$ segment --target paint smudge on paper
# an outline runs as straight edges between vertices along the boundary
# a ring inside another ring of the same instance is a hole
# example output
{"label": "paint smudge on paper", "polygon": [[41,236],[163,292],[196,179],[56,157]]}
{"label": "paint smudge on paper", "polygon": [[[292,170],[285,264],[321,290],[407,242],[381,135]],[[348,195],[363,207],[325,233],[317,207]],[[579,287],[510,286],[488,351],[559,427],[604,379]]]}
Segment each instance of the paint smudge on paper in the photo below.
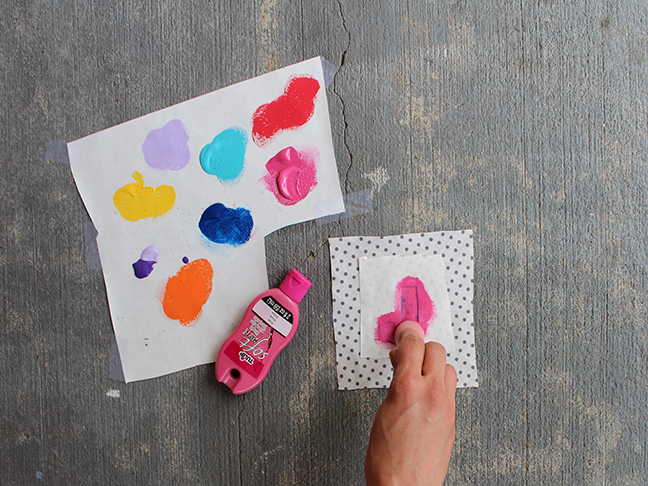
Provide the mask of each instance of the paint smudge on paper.
{"label": "paint smudge on paper", "polygon": [[394,332],[396,327],[405,320],[413,320],[419,323],[426,334],[429,326],[436,316],[436,306],[425,289],[424,285],[418,278],[409,276],[403,279],[397,284],[394,301],[395,307],[395,311],[380,316],[377,321],[377,325],[375,331],[375,341],[389,347],[395,346]]}
{"label": "paint smudge on paper", "polygon": [[148,277],[152,273],[154,264],[158,262],[158,251],[156,245],[150,245],[142,251],[141,255],[139,260],[132,265],[134,270],[135,275],[138,279],[142,279]]}
{"label": "paint smudge on paper", "polygon": [[239,246],[249,241],[254,224],[253,219],[249,210],[245,208],[229,208],[221,203],[215,203],[207,208],[203,213],[199,222],[199,227],[204,236],[213,242],[221,244],[226,244],[234,246]]}
{"label": "paint smudge on paper", "polygon": [[136,182],[125,185],[116,191],[113,197],[114,204],[121,216],[127,220],[132,222],[147,218],[159,216],[167,212],[174,206],[176,197],[175,191],[172,186],[162,185],[157,187],[149,186],[145,186],[142,174],[136,171],[132,175]]}
{"label": "paint smudge on paper", "polygon": [[183,123],[178,118],[170,121],[161,128],[155,129],[148,133],[147,137],[142,145],[142,149],[146,163],[153,168],[163,170],[179,170],[185,167],[189,163],[190,157],[190,152],[188,144],[189,136]]}
{"label": "paint smudge on paper", "polygon": [[164,313],[171,319],[177,320],[184,326],[191,326],[195,324],[202,314],[202,310],[210,295],[212,290],[213,268],[209,261],[205,259],[198,259],[184,265],[177,274],[169,278],[166,284],[162,300]]}
{"label": "paint smudge on paper", "polygon": [[217,176],[221,183],[227,185],[236,185],[242,177],[245,165],[245,155],[248,141],[248,137],[246,132],[243,128],[234,126],[224,130],[215,137],[212,142],[206,145],[201,151],[199,158],[201,166],[206,173]]}
{"label": "paint smudge on paper", "polygon": [[315,107],[315,99],[320,87],[319,81],[311,76],[293,76],[288,80],[283,94],[271,102],[260,106],[255,112],[252,119],[253,128],[252,137],[255,143],[261,147],[268,143],[274,137],[285,130],[295,129],[304,125],[312,118]]}
{"label": "paint smudge on paper", "polygon": [[267,162],[266,167],[268,172],[263,179],[267,187],[281,204],[287,206],[293,205],[304,199],[317,184],[316,175],[316,164],[319,159],[319,151],[314,147],[306,147],[298,151],[292,147],[287,147]]}

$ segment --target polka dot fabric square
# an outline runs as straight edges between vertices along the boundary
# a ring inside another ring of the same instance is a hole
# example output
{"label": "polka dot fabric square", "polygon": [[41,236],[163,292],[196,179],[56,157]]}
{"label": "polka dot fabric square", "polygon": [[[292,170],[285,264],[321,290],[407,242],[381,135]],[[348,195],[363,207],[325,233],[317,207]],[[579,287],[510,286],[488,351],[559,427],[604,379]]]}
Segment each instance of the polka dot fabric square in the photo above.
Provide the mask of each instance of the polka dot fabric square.
{"label": "polka dot fabric square", "polygon": [[333,312],[333,323],[335,335],[338,389],[385,388],[389,386],[393,372],[389,359],[360,357],[360,296],[359,257],[376,258],[387,256],[440,255],[445,265],[447,289],[450,303],[452,326],[456,349],[447,354],[447,361],[456,368],[458,379],[458,387],[478,387],[473,326],[473,237],[471,229],[457,231],[424,233],[378,237],[367,236],[334,238],[329,239],[331,262]]}

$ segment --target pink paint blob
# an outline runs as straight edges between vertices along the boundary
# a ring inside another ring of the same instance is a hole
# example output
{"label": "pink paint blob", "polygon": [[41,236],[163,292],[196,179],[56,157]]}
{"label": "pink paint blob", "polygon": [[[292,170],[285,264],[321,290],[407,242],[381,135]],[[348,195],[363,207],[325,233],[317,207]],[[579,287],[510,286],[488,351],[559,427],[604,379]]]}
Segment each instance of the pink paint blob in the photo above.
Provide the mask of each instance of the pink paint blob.
{"label": "pink paint blob", "polygon": [[305,196],[303,193],[305,188],[300,184],[302,172],[298,167],[292,166],[280,171],[277,177],[277,184],[280,194],[289,200],[299,200]]}
{"label": "pink paint blob", "polygon": [[394,332],[397,326],[405,320],[412,320],[418,322],[421,326],[426,334],[430,324],[432,323],[436,316],[436,306],[429,296],[423,284],[418,278],[407,276],[398,283],[396,288],[394,300],[395,308],[393,312],[382,315],[378,318],[375,330],[375,341],[390,348],[396,346]]}
{"label": "pink paint blob", "polygon": [[285,206],[291,206],[303,200],[317,184],[316,175],[316,165],[319,159],[319,151],[314,147],[304,147],[299,151],[292,147],[287,147],[281,151],[268,161],[266,165],[267,173],[263,178],[267,188],[274,194],[279,203]]}

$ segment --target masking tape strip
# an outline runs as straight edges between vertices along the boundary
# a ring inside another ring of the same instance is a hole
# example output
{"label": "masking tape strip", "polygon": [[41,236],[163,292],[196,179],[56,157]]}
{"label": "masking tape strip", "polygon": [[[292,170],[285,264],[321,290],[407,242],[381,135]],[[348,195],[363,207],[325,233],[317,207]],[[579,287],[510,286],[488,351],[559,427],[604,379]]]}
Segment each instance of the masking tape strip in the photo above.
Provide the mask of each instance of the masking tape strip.
{"label": "masking tape strip", "polygon": [[88,270],[102,270],[96,238],[98,234],[97,230],[92,222],[88,222],[83,225],[85,249],[85,258]]}
{"label": "masking tape strip", "polygon": [[352,217],[367,213],[372,212],[371,190],[366,190],[358,192],[344,195],[343,198],[346,210],[345,212],[328,216],[317,218],[316,223],[319,226],[333,222],[343,220]]}
{"label": "masking tape strip", "polygon": [[326,58],[321,57],[321,61],[324,79],[325,87],[328,88],[332,82],[338,70],[338,68],[334,65],[325,59]]}
{"label": "masking tape strip", "polygon": [[111,379],[122,382],[126,382],[123,373],[123,369],[120,357],[119,350],[116,339],[116,335],[111,335],[110,350],[110,360],[109,375]]}
{"label": "masking tape strip", "polygon": [[68,152],[67,145],[66,141],[54,140],[53,139],[49,141],[48,146],[45,153],[45,159],[49,161],[56,162],[64,164],[69,165],[69,157]]}

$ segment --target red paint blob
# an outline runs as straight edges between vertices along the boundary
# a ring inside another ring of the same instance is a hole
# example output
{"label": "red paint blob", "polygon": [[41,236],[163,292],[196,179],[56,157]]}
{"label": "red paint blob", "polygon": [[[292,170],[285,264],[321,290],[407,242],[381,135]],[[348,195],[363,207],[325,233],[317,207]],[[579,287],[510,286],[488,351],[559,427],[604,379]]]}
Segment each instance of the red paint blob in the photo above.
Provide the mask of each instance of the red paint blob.
{"label": "red paint blob", "polygon": [[394,300],[395,306],[395,310],[390,313],[382,315],[378,318],[375,330],[375,341],[388,347],[392,347],[396,346],[394,334],[395,329],[399,324],[405,320],[412,320],[418,322],[426,334],[429,326],[436,316],[436,306],[429,296],[422,282],[417,278],[409,276],[401,280],[397,285]]}
{"label": "red paint blob", "polygon": [[298,151],[292,147],[286,147],[266,163],[267,174],[263,178],[267,188],[271,191],[282,205],[289,206],[293,205],[304,199],[317,184],[316,175],[316,162],[319,158],[319,151],[313,147],[306,147]]}
{"label": "red paint blob", "polygon": [[315,78],[308,76],[293,76],[288,81],[283,94],[273,101],[259,107],[255,112],[252,119],[252,137],[255,143],[261,147],[270,141],[274,136],[283,131],[300,127],[307,123],[312,118],[315,107],[315,99],[321,85]]}
{"label": "red paint blob", "polygon": [[164,313],[170,318],[178,321],[185,326],[190,326],[196,323],[202,313],[202,309],[211,294],[212,289],[213,269],[209,261],[205,259],[198,259],[184,265],[177,274],[168,279],[162,300]]}

